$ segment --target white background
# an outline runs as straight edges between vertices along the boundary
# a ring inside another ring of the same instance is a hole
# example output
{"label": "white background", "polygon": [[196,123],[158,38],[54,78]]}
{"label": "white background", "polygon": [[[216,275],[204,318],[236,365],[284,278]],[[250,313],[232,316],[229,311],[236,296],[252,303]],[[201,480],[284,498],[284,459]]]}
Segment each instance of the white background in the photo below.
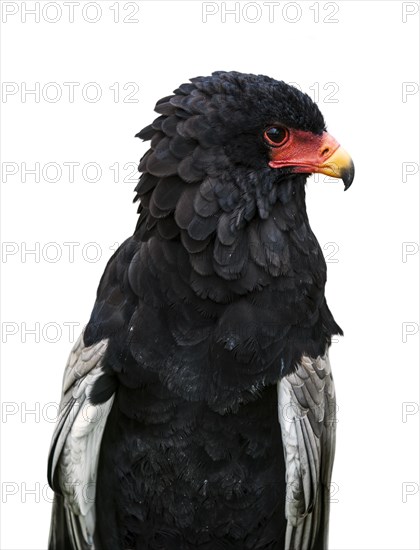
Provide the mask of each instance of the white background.
{"label": "white background", "polygon": [[[337,453],[333,476],[335,492],[331,515],[330,550],[419,550],[418,523],[419,494],[404,494],[418,491],[418,413],[403,417],[403,410],[414,413],[418,404],[418,333],[403,338],[403,322],[414,332],[418,323],[418,253],[403,258],[403,246],[412,252],[418,244],[418,175],[403,176],[403,163],[418,163],[418,92],[403,97],[403,90],[414,91],[418,85],[418,14],[403,16],[419,4],[399,1],[267,3],[240,2],[236,15],[222,14],[222,4],[193,1],[99,2],[100,14],[83,0],[74,4],[74,23],[64,2],[52,2],[44,13],[45,2],[39,2],[40,20],[25,12],[35,2],[3,2],[2,45],[3,92],[2,103],[2,275],[2,510],[1,549],[46,549],[51,493],[46,490],[46,462],[55,413],[54,403],[59,399],[62,371],[73,340],[68,323],[76,323],[75,338],[88,319],[99,279],[114,246],[132,233],[136,222],[136,206],[131,204],[136,177],[123,181],[146,149],[133,135],[154,118],[154,102],[191,77],[222,69],[259,73],[299,84],[307,93],[319,92],[317,99],[332,133],[352,155],[356,166],[356,180],[345,194],[341,181],[308,181],[308,208],[312,227],[328,258],[327,300],[334,315],[346,334],[331,350],[339,404]],[[98,163],[103,175],[97,182],[87,181],[96,178],[91,163]],[[73,102],[64,82],[76,82]],[[74,182],[69,181],[68,162],[75,162]],[[39,163],[40,181],[24,169],[32,169]],[[115,183],[111,166],[119,166],[121,180]],[[39,98],[23,93],[39,84]],[[55,183],[54,164],[63,172]],[[93,103],[95,89],[102,91],[102,97]],[[75,243],[72,261],[69,242]],[[58,89],[62,99],[53,101]],[[38,246],[36,255],[26,252]]]}

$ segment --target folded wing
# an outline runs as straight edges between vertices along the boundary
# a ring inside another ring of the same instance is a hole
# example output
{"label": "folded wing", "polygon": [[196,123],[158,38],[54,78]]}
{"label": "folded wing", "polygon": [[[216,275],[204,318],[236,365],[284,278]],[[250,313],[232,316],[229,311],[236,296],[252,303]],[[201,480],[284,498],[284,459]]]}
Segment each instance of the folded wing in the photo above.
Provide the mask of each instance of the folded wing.
{"label": "folded wing", "polygon": [[281,426],[286,468],[286,504],[285,508],[287,523],[285,550],[326,550],[328,541],[329,491],[331,479],[335,445],[336,411],[335,392],[328,355],[315,359],[303,357],[295,372],[281,379],[278,384],[279,421]]}
{"label": "folded wing", "polygon": [[93,537],[95,525],[95,487],[100,445],[107,418],[113,402],[113,396],[106,402],[96,405],[91,403],[90,396],[93,385],[102,374],[102,362],[108,343],[104,340],[85,348],[82,333],[71,352],[64,373],[62,394],[58,420],[52,440],[48,463],[48,480],[51,487],[56,493],[53,508],[49,545],[50,549],[92,550],[94,548]]}

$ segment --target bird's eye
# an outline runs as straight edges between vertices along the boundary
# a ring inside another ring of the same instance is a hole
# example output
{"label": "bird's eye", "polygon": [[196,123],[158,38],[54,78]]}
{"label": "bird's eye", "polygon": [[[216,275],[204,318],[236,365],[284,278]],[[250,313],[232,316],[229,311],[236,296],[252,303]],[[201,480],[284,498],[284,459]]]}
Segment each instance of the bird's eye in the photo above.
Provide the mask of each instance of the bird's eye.
{"label": "bird's eye", "polygon": [[283,144],[286,140],[288,136],[288,133],[286,129],[280,126],[274,126],[266,129],[264,133],[264,138],[267,143],[271,146],[277,147]]}

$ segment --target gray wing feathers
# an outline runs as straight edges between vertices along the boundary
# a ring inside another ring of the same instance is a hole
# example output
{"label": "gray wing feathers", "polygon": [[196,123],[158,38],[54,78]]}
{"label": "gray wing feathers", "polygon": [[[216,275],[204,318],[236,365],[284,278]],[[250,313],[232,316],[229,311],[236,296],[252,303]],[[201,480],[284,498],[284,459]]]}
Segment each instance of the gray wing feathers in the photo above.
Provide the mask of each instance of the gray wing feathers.
{"label": "gray wing feathers", "polygon": [[285,510],[288,523],[286,534],[285,550],[310,550],[316,546],[323,549],[327,548],[329,500],[329,491],[335,447],[335,392],[328,355],[314,359],[303,357],[296,371],[282,379],[278,384],[279,421],[281,426],[286,468],[286,503]]}
{"label": "gray wing feathers", "polygon": [[107,341],[103,341],[89,347],[84,347],[82,334],[71,351],[64,375],[59,417],[54,433],[50,450],[48,474],[50,484],[54,490],[64,497],[66,530],[75,550],[93,548],[93,536],[95,524],[95,487],[100,445],[107,418],[113,402],[113,396],[103,404],[93,405],[90,401],[90,394],[94,383],[102,374],[102,360],[107,347]]}
{"label": "gray wing feathers", "polygon": [[99,365],[102,358],[105,353],[107,345],[107,341],[102,341],[90,347],[84,347],[83,338],[83,332],[79,337],[70,353],[65,369],[63,377],[62,392],[57,423],[54,432],[50,449],[49,464],[48,472],[50,485],[55,489],[54,479],[54,475],[59,457],[65,441],[81,405],[85,397],[81,385],[84,377],[92,370]]}

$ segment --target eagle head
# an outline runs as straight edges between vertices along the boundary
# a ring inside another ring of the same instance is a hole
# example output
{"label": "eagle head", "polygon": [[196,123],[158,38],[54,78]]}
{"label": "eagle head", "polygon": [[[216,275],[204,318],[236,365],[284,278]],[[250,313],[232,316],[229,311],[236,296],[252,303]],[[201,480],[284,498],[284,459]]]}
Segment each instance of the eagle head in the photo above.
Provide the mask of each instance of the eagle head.
{"label": "eagle head", "polygon": [[[353,161],[336,140],[326,132],[324,119],[318,107],[308,95],[285,83],[265,76],[230,72],[215,72],[211,76],[194,78],[157,102],[155,109],[161,116],[136,135],[144,140],[151,140],[150,148],[140,162],[139,171],[143,173],[136,189],[136,198],[141,200],[138,229],[144,240],[157,233],[164,239],[180,238],[189,253],[194,270],[202,276],[216,274],[226,280],[242,279],[250,269],[249,256],[258,267],[274,276],[291,274],[290,241],[294,237],[303,242],[308,234],[304,188],[309,173],[318,172],[343,179],[346,189],[351,185],[354,175]],[[265,278],[248,274],[246,290]],[[306,244],[311,249],[310,238]]]}

